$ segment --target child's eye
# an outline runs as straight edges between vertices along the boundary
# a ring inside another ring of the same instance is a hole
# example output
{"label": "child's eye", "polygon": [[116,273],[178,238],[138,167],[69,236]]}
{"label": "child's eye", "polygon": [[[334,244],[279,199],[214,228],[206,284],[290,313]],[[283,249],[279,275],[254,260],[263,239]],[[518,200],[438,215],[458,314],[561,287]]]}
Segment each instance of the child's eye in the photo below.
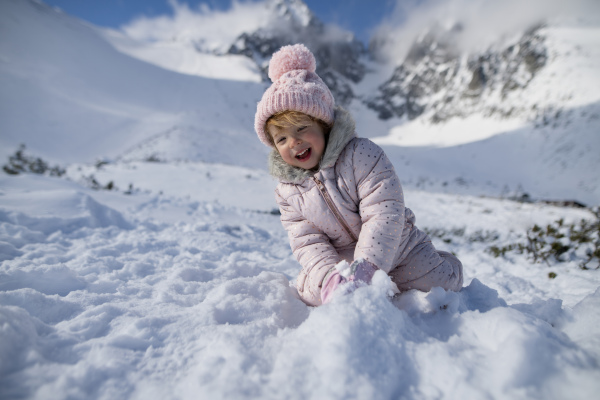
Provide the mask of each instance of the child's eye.
{"label": "child's eye", "polygon": [[285,139],[285,137],[279,137],[278,139],[277,137],[276,143],[282,143]]}
{"label": "child's eye", "polygon": [[308,126],[302,126],[298,128],[297,131],[300,132],[306,129]]}

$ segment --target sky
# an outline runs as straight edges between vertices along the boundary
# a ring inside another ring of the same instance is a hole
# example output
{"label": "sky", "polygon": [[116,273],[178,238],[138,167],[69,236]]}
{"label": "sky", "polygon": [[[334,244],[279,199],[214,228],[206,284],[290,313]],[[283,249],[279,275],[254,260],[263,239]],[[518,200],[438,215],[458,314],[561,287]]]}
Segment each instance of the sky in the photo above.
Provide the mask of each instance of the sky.
{"label": "sky", "polygon": [[[140,16],[152,17],[165,14],[172,14],[172,8],[167,0],[42,0],[47,4],[58,7],[65,12],[99,26],[117,28]],[[335,23],[343,28],[354,32],[356,36],[366,44],[373,29],[388,15],[392,12],[396,4],[396,0],[304,0],[311,10],[325,23]],[[180,3],[186,3],[192,8],[198,8],[202,2],[214,10],[226,10],[231,6],[232,0],[176,0]]]}

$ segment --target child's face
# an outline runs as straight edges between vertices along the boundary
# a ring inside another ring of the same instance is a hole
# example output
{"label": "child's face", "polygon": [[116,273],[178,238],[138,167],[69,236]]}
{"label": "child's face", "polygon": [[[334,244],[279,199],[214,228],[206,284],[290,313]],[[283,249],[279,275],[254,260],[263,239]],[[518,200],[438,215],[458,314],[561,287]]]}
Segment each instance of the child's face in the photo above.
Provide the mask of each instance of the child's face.
{"label": "child's face", "polygon": [[305,122],[299,126],[280,127],[270,126],[268,129],[274,140],[275,146],[285,162],[291,165],[305,169],[311,169],[317,166],[323,154],[325,147],[325,135],[320,125],[311,119],[307,118]]}

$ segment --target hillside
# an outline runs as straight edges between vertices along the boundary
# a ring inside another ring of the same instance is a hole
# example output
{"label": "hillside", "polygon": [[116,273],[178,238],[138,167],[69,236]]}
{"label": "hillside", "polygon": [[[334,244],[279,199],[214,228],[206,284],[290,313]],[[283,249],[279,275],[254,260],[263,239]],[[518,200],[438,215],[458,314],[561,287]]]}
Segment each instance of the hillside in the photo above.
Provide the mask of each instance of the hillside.
{"label": "hillside", "polygon": [[[93,162],[101,158],[116,159],[156,142],[174,140],[172,146],[183,150],[184,154],[158,154],[163,157],[171,156],[175,159],[191,155],[195,160],[257,166],[262,165],[250,151],[266,153],[249,128],[253,120],[250,110],[262,92],[262,86],[254,82],[194,77],[166,70],[119,53],[95,28],[37,2],[12,0],[2,2],[0,49],[3,59],[0,68],[3,89],[0,93],[1,155],[4,159],[23,142],[31,151],[48,159],[65,164],[73,162]],[[220,150],[225,142],[230,149],[227,153]]]}
{"label": "hillside", "polygon": [[[1,156],[5,158],[22,143],[35,153],[60,163],[148,159],[215,162],[261,168],[265,165],[252,152],[266,153],[254,138],[252,128],[254,107],[266,84],[265,70],[271,52],[285,44],[303,41],[312,48],[318,59],[319,73],[332,89],[338,102],[353,111],[361,134],[384,146],[399,170],[404,186],[441,192],[551,200],[575,200],[589,205],[600,204],[599,158],[595,154],[598,147],[600,79],[595,71],[600,63],[600,28],[593,24],[553,21],[487,46],[485,51],[465,53],[453,46],[452,38],[460,26],[445,32],[438,27],[417,38],[404,59],[382,63],[376,56],[387,48],[381,36],[368,50],[349,33],[321,23],[301,1],[274,1],[237,5],[232,11],[196,16],[184,15],[162,24],[162,30],[153,30],[152,21],[141,20],[120,31],[98,29],[37,3],[8,1],[3,6],[3,25],[8,33],[0,39],[2,63]],[[18,22],[26,15],[33,22],[33,28]],[[238,27],[223,34],[221,26]],[[192,30],[183,22],[196,21]],[[224,153],[222,143],[234,151]]]}

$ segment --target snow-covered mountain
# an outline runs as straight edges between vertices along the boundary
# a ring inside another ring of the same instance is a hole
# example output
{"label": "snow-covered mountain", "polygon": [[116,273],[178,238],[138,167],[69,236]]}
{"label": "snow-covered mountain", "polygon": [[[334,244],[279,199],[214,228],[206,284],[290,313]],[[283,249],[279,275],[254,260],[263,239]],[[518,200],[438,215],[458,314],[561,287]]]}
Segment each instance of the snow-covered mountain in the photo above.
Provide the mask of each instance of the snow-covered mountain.
{"label": "snow-covered mountain", "polygon": [[[448,30],[434,29],[419,37],[395,72],[367,101],[368,106],[378,112],[380,119],[397,118],[401,119],[379,143],[399,146],[392,151],[408,160],[417,172],[412,178],[438,188],[456,181],[468,191],[470,185],[493,195],[508,191],[518,195],[528,194],[536,198],[570,198],[593,204],[598,204],[600,183],[597,172],[599,168],[600,130],[600,75],[596,72],[600,61],[600,30],[598,25],[556,21],[536,26],[511,40],[490,44],[485,51],[471,53],[459,52],[451,37],[460,33],[460,25]],[[437,173],[427,166],[436,159],[450,166],[451,173]],[[404,146],[413,147],[418,156],[404,150]]]}
{"label": "snow-covered mountain", "polygon": [[[100,30],[37,2],[10,0],[1,3],[0,24],[4,32],[0,37],[0,77],[3,89],[0,93],[0,151],[3,159],[22,143],[31,151],[58,163],[91,162],[101,158],[118,159],[134,153],[142,157],[156,156],[175,160],[190,157],[198,161],[215,162],[258,167],[264,164],[256,154],[265,154],[264,146],[257,142],[251,129],[254,104],[261,94],[262,86],[254,81],[229,80],[191,76],[167,70],[119,52],[105,39]],[[154,145],[169,142],[170,149],[163,146],[158,151]],[[147,149],[148,153],[140,154],[140,148]]]}
{"label": "snow-covered mountain", "polygon": [[[533,79],[538,71],[546,65],[548,54],[539,26],[526,33],[516,42],[501,49],[491,48],[480,54],[464,54],[456,47],[454,35],[462,30],[459,24],[448,30],[437,27],[425,33],[414,42],[405,59],[395,70],[391,78],[378,88],[378,93],[367,104],[376,111],[382,119],[406,116],[410,121],[425,114],[433,123],[441,123],[453,117],[465,117],[479,112],[489,116],[497,114],[503,117],[508,117],[531,110],[516,109],[513,100],[508,98],[511,92],[516,90],[523,91]],[[382,50],[373,45],[373,52],[378,53],[384,52],[385,44]],[[386,40],[378,38],[373,43]]]}
{"label": "snow-covered mountain", "polygon": [[[351,33],[321,22],[301,0],[269,0],[261,3],[246,3],[234,4],[232,10],[225,12],[216,11],[190,15],[190,10],[185,6],[177,6],[174,20],[167,26],[163,26],[164,32],[157,35],[155,21],[141,20],[135,21],[122,32],[107,30],[106,35],[116,46],[126,53],[169,69],[188,74],[233,79],[243,79],[252,75],[245,68],[254,73],[253,78],[268,82],[267,69],[271,55],[282,46],[297,43],[305,43],[313,52],[317,60],[317,72],[329,86],[340,104],[347,105],[356,96],[351,85],[360,81],[367,72],[363,60],[366,56],[366,49]],[[224,59],[231,60],[235,59],[240,70],[225,68],[219,63],[219,71],[207,68],[211,63],[216,63]],[[242,63],[239,57],[230,57],[244,55],[247,63]],[[224,31],[223,26],[233,27]],[[193,26],[188,20],[194,20]]]}
{"label": "snow-covered mountain", "polygon": [[[600,28],[593,24],[554,21],[540,24],[476,51],[465,52],[453,44],[463,28],[457,23],[446,29],[436,25],[418,36],[404,58],[381,63],[382,56],[397,37],[377,35],[367,50],[351,33],[320,22],[301,0],[270,0],[263,3],[238,3],[229,11],[195,11],[176,3],[174,18],[138,19],[119,31],[95,28],[36,2],[4,1],[2,23],[5,33],[0,40],[3,85],[0,114],[2,131],[0,156],[5,157],[24,142],[31,151],[56,162],[91,161],[101,158],[131,160],[191,160],[259,167],[265,164],[255,155],[267,152],[254,139],[252,128],[254,106],[268,83],[265,72],[270,54],[284,44],[304,42],[314,51],[318,61],[318,73],[330,86],[338,102],[354,112],[360,134],[375,139],[392,156],[406,186],[446,192],[547,199],[567,199],[595,205],[600,202],[599,125],[599,59]],[[221,150],[223,141],[230,144],[228,153]]]}

